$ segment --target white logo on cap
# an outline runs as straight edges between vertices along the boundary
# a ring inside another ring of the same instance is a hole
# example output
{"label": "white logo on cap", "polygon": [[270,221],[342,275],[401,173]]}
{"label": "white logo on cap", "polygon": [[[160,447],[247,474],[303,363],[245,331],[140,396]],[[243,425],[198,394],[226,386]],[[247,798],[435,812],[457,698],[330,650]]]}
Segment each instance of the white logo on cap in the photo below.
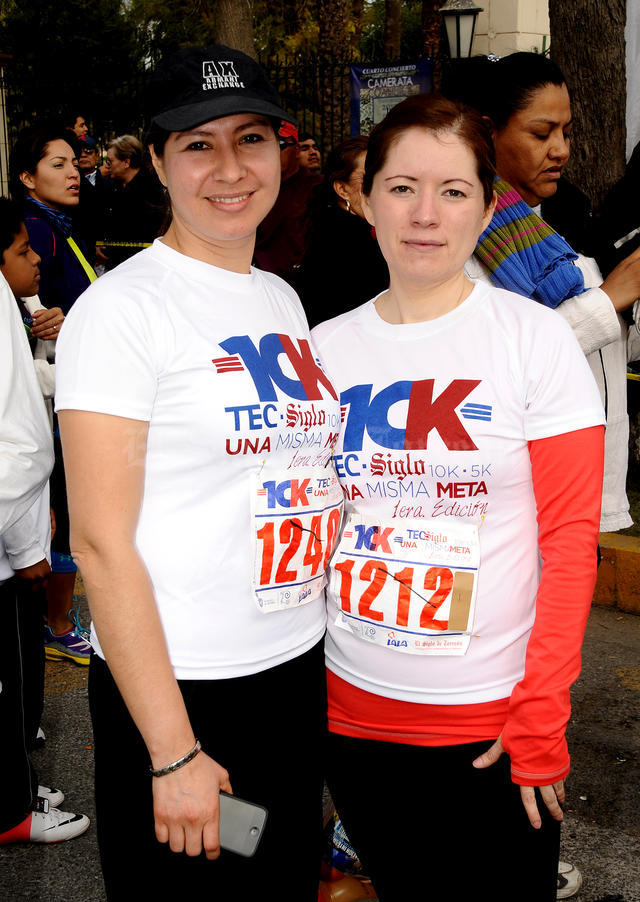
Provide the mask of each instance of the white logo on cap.
{"label": "white logo on cap", "polygon": [[203,61],[203,90],[215,90],[221,88],[244,88],[244,83],[240,80],[235,68],[233,61]]}

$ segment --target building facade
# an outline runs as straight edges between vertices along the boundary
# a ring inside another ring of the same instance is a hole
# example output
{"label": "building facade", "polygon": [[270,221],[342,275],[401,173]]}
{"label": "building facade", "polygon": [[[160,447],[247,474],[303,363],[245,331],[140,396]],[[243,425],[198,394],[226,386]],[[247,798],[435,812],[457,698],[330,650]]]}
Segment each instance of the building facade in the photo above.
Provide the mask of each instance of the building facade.
{"label": "building facade", "polygon": [[478,17],[472,53],[479,54],[494,53],[500,57],[518,51],[544,52],[549,48],[550,34],[548,7],[548,0],[476,0],[477,4],[484,8]]}

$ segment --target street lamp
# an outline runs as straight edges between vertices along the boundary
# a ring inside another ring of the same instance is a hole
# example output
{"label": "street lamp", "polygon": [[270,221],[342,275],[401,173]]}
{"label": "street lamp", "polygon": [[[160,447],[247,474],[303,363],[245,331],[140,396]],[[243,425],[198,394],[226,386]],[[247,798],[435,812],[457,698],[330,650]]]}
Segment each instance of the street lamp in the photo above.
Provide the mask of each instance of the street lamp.
{"label": "street lamp", "polygon": [[475,5],[474,0],[448,0],[439,10],[445,22],[449,47],[450,59],[470,58],[477,16],[484,9]]}

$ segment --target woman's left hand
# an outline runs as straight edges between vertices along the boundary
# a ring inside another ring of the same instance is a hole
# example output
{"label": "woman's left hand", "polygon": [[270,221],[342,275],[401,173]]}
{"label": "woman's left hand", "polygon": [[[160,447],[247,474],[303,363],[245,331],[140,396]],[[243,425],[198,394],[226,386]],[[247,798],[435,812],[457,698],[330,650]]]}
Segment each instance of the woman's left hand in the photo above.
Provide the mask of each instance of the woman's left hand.
{"label": "woman's left hand", "polygon": [[[552,784],[537,787],[545,804],[553,818],[559,821],[564,820],[561,805],[565,800],[564,780],[560,780]],[[520,786],[521,799],[531,825],[538,830],[541,826],[542,822],[536,801],[535,786]],[[493,745],[482,755],[473,761],[473,766],[480,769],[488,767],[495,763],[504,752],[500,736]]]}
{"label": "woman's left hand", "polygon": [[62,309],[58,307],[47,309],[39,309],[33,312],[33,323],[31,327],[31,331],[34,337],[43,340],[52,340],[57,338],[61,326],[65,318]]}

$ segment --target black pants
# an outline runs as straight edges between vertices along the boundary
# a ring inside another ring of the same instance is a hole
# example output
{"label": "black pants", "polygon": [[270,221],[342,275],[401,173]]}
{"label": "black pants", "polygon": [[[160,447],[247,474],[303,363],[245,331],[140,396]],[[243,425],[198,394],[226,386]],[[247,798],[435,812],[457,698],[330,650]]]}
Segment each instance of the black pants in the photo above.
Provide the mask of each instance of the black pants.
{"label": "black pants", "polygon": [[249,859],[224,851],[217,861],[177,854],[155,840],[148,753],[105,663],[95,655],[91,662],[89,692],[95,744],[97,833],[108,899],[117,902],[137,895],[158,901],[185,898],[230,900],[267,898],[272,890],[282,902],[316,902],[322,846],[322,766],[326,721],[326,687],[323,650],[321,642],[306,654],[268,671],[241,678],[213,681],[179,681],[194,731],[205,751],[228,770],[235,795],[263,805],[270,811],[257,855]]}
{"label": "black pants", "polygon": [[37,778],[28,755],[29,748],[33,745],[42,713],[44,681],[43,616],[43,594],[23,587],[15,577],[0,585],[0,622],[2,629],[2,649],[0,656],[0,772],[5,775],[0,810],[0,833],[10,829],[25,819],[29,812],[37,792]]}
{"label": "black pants", "polygon": [[519,788],[510,782],[508,755],[484,771],[473,768],[471,762],[492,744],[486,742],[444,747],[423,747],[329,735],[329,788],[347,833],[382,902],[403,902],[424,897],[432,902],[464,902],[485,896],[495,902],[555,902],[561,825],[551,818],[537,793],[543,825],[539,831],[530,826],[520,799]]}

